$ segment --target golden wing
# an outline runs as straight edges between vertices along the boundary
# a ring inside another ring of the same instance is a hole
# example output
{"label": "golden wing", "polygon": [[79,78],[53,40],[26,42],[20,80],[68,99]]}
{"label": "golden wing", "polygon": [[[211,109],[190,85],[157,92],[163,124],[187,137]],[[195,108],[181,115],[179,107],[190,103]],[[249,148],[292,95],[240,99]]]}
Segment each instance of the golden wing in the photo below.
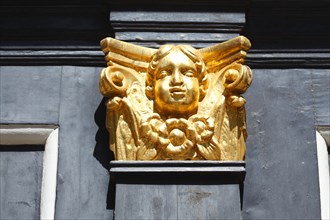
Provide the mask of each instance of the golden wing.
{"label": "golden wing", "polygon": [[217,144],[220,149],[220,160],[243,160],[245,152],[246,127],[245,110],[244,106],[245,100],[241,95],[248,88],[252,81],[252,73],[249,67],[243,65],[248,51],[251,46],[250,42],[247,38],[240,36],[222,43],[209,47],[198,50],[202,55],[207,69],[210,83],[207,95],[201,103],[200,102],[198,113],[211,116],[217,122],[214,131],[213,141]]}
{"label": "golden wing", "polygon": [[152,107],[144,92],[144,88],[145,80],[144,76],[147,71],[152,55],[157,51],[154,49],[138,46],[111,38],[106,38],[101,41],[101,48],[105,55],[105,59],[107,63],[107,67],[102,70],[100,77],[100,90],[103,96],[108,97],[107,104],[107,126],[110,136],[109,148],[114,152],[116,160],[136,160],[136,153],[139,148],[139,122],[144,114],[152,113]]}

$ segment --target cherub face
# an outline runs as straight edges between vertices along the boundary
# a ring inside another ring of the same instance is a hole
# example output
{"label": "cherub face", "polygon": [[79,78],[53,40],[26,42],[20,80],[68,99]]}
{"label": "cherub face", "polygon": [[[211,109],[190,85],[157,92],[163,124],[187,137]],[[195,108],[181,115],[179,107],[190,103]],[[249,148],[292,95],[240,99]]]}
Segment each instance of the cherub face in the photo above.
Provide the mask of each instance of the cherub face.
{"label": "cherub face", "polygon": [[179,50],[174,50],[160,60],[155,72],[155,98],[154,96],[155,107],[159,113],[168,116],[185,116],[187,117],[197,112],[199,97],[199,81],[197,77],[198,75],[195,63]]}

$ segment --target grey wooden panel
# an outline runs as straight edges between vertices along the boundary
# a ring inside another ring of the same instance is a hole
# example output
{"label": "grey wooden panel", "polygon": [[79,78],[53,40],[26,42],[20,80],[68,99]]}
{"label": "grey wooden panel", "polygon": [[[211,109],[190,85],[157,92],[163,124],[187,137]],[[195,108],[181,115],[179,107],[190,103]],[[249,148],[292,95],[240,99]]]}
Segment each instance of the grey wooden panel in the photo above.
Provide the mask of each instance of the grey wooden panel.
{"label": "grey wooden panel", "polygon": [[115,220],[124,220],[161,219],[177,219],[178,211],[177,198],[177,194],[178,190],[176,185],[166,185],[124,184],[117,184],[116,187],[115,215]]}
{"label": "grey wooden panel", "polygon": [[330,49],[329,35],[330,33],[329,25],[330,15],[329,13],[330,7],[329,1],[325,0],[307,1],[300,0],[296,1],[266,0],[251,0],[247,14],[247,24],[244,29],[243,34],[250,38],[255,49],[259,48],[276,49],[299,49],[303,54],[305,49],[318,49],[316,50]]}
{"label": "grey wooden panel", "polygon": [[0,96],[1,102],[0,123],[58,123],[59,111],[60,88],[61,74],[61,67],[52,67],[48,66],[40,67],[17,67],[2,66],[0,69]]}
{"label": "grey wooden panel", "polygon": [[135,8],[126,9],[114,8],[110,14],[110,22],[113,28],[116,38],[122,40],[150,47],[158,47],[163,44],[169,43],[182,44],[190,44],[197,48],[205,47],[217,43],[237,37],[242,30],[245,22],[245,14],[242,10],[230,11],[221,9],[214,11],[199,9],[189,10],[185,8],[178,8],[174,6],[166,10],[159,8],[152,10],[143,7],[139,9]]}
{"label": "grey wooden panel", "polygon": [[219,43],[226,40],[239,36],[238,33],[201,33],[171,32],[167,33],[159,32],[154,32],[150,33],[146,32],[117,32],[116,34],[116,38],[120,40],[129,41],[151,41],[170,42],[168,43],[175,42],[192,42],[193,45],[195,41],[196,42],[200,42],[200,39],[202,39],[206,42],[215,42]]}
{"label": "grey wooden panel", "polygon": [[17,3],[9,2],[5,3],[1,2],[0,15],[0,27],[1,31],[0,42],[0,46],[16,46],[31,45],[35,46],[40,45],[47,47],[51,45],[55,46],[67,46],[90,45],[97,46],[99,40],[111,33],[111,29],[107,22],[109,10],[104,2],[100,3],[95,1],[90,2],[84,1],[62,2],[52,1],[42,2],[33,1]]}
{"label": "grey wooden panel", "polygon": [[230,219],[241,219],[240,200],[239,186],[234,184],[230,184],[226,185],[178,185],[178,219],[184,219],[188,220],[195,219],[205,220]]}
{"label": "grey wooden panel", "polygon": [[38,219],[40,215],[40,198],[42,175],[43,151],[1,151],[1,145],[0,147],[0,215],[0,219]]}
{"label": "grey wooden panel", "polygon": [[178,219],[182,220],[187,219],[200,219],[204,220],[217,219],[241,219],[240,198],[239,188],[238,184],[201,185],[191,185],[187,184],[173,185],[169,185],[133,184],[116,184],[115,220],[130,219],[138,220],[143,219]]}
{"label": "grey wooden panel", "polygon": [[330,125],[330,70],[324,70],[321,69],[317,70],[310,70],[312,79],[313,87],[312,89],[314,101],[315,107],[314,105],[315,111],[315,120],[316,120],[315,124],[318,125]]}
{"label": "grey wooden panel", "polygon": [[[99,45],[93,47],[75,46],[60,47],[58,46],[51,45],[47,48],[42,46],[38,46],[2,47],[0,49],[0,65],[5,66],[20,66],[41,65],[41,64],[45,66],[50,65],[62,66],[63,65],[70,65],[93,66],[105,66],[104,55],[100,49]],[[97,40],[96,44],[100,43]]]}
{"label": "grey wooden panel", "polygon": [[246,174],[244,193],[244,211],[243,219],[320,219],[320,208],[315,135],[315,115],[312,78],[311,71],[302,69],[280,69],[274,70],[254,69],[254,81],[245,96],[247,100],[247,116],[248,134],[246,160]]}
{"label": "grey wooden panel", "polygon": [[[115,219],[201,219],[205,220],[212,219],[241,219],[240,189],[239,184],[243,182],[245,174],[244,161],[111,161],[110,166],[110,174],[112,189],[111,193],[115,194]],[[157,202],[160,206],[155,205]]]}
{"label": "grey wooden panel", "polygon": [[234,21],[237,23],[245,23],[245,17],[244,13],[234,12],[209,12],[205,11],[201,12],[197,11],[190,12],[184,11],[144,11],[138,10],[140,11],[130,11],[125,13],[124,11],[112,11],[110,15],[110,21],[121,21],[140,22],[144,22],[149,21],[153,22],[157,21],[170,22],[194,22],[203,23],[210,22],[229,23]]}
{"label": "grey wooden panel", "polygon": [[308,69],[313,68],[330,68],[330,51],[326,49],[317,50],[307,49],[302,50],[288,49],[261,49],[254,50],[254,43],[251,38],[252,44],[252,49],[248,53],[246,63],[248,65],[253,69],[257,68],[262,69],[268,68],[271,69],[296,68],[304,68]]}
{"label": "grey wooden panel", "polygon": [[[112,211],[107,209],[107,194],[109,179],[108,170],[107,172],[93,155],[96,143],[95,139],[98,128],[95,121],[95,113],[102,99],[99,89],[98,81],[101,68],[64,66],[63,69],[61,92],[60,115],[59,124],[60,122],[60,140],[58,174],[57,196],[56,205],[56,219],[112,219]],[[108,148],[105,144],[104,148]]]}

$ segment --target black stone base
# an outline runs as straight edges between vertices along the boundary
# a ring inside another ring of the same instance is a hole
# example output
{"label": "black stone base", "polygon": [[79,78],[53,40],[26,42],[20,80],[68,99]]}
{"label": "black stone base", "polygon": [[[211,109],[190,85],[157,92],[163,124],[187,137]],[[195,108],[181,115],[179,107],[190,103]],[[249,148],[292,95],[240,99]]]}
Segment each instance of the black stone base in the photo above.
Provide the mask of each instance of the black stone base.
{"label": "black stone base", "polygon": [[141,219],[241,219],[241,199],[245,170],[245,162],[196,161],[114,161],[110,163],[110,178],[113,191],[111,195],[115,195],[114,202],[114,206],[115,212],[114,219],[132,219],[136,220]]}

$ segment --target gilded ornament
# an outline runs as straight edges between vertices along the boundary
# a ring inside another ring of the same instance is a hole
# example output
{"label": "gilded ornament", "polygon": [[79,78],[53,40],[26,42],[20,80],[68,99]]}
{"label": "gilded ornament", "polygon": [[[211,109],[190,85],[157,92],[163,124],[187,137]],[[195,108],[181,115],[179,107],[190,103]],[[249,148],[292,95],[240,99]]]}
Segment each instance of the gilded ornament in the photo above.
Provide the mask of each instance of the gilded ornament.
{"label": "gilded ornament", "polygon": [[106,38],[101,41],[101,45],[108,67],[103,69],[100,76],[100,91],[107,99],[106,105],[107,109],[106,124],[110,137],[109,147],[114,153],[116,160],[244,160],[245,152],[245,142],[247,137],[244,105],[246,101],[241,95],[245,92],[252,82],[252,73],[249,67],[243,64],[247,50],[251,47],[248,38],[241,36],[208,48],[196,49],[188,45],[164,45],[157,49],[143,47],[110,38]]}

